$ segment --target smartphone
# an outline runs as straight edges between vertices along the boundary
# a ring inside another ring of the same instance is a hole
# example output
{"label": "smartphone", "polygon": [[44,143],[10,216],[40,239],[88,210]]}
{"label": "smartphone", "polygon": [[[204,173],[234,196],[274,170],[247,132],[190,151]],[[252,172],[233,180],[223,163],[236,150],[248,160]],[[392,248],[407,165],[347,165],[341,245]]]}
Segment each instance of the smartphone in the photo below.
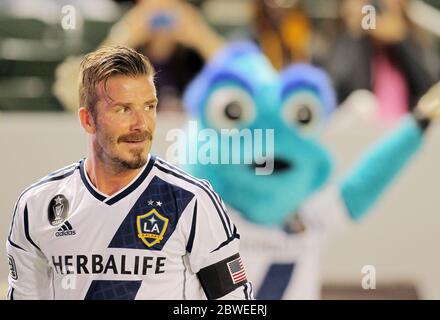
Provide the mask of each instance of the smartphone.
{"label": "smartphone", "polygon": [[158,30],[171,29],[175,24],[176,20],[175,16],[172,12],[162,11],[163,12],[159,12],[149,19],[148,23],[149,27],[153,30]]}

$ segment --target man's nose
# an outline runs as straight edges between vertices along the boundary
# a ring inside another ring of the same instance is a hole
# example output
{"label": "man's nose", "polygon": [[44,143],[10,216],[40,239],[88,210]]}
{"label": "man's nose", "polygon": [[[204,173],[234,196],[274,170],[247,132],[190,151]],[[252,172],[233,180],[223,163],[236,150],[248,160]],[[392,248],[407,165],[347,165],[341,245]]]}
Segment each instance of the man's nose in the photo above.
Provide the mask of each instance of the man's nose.
{"label": "man's nose", "polygon": [[133,112],[132,126],[132,130],[136,130],[143,131],[147,129],[148,127],[148,121],[147,116],[143,110],[135,110],[137,111]]}

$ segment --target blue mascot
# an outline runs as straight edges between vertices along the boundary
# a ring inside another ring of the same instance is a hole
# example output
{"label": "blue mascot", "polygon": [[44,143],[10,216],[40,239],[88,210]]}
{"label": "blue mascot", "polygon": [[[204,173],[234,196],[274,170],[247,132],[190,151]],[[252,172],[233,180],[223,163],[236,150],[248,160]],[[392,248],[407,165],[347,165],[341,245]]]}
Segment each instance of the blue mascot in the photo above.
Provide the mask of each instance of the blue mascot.
{"label": "blue mascot", "polygon": [[[432,117],[419,111],[409,116],[387,137],[383,139],[366,154],[357,165],[339,184],[331,185],[327,183],[333,171],[331,156],[318,140],[321,129],[336,107],[335,92],[327,74],[318,68],[306,64],[292,65],[278,73],[255,45],[245,42],[228,44],[210,61],[188,87],[184,97],[184,102],[188,112],[198,120],[198,134],[204,129],[216,130],[217,135],[209,141],[210,148],[206,155],[220,160],[194,164],[187,167],[195,176],[209,180],[222,198],[237,228],[231,238],[241,236],[240,251],[247,269],[248,277],[253,283],[253,296],[258,299],[316,299],[320,297],[319,263],[321,243],[328,231],[360,219],[365,215],[409,160],[420,149],[424,132]],[[201,149],[207,142],[194,135],[191,140],[197,141]],[[234,139],[245,143],[223,143]],[[248,132],[260,134],[249,137],[245,136]],[[233,161],[237,154],[240,161]]]}

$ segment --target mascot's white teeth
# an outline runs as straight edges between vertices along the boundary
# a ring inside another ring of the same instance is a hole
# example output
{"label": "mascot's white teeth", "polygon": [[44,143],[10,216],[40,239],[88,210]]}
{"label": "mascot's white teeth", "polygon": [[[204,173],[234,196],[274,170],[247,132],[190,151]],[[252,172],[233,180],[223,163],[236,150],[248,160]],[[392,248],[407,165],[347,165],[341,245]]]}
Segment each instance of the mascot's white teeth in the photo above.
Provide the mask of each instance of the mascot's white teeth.
{"label": "mascot's white teeth", "polygon": [[271,159],[261,160],[257,162],[255,162],[251,165],[252,169],[254,169],[258,168],[259,172],[264,174],[265,173],[279,173],[293,169],[293,164],[289,161],[284,160],[279,158],[274,158],[276,159]]}

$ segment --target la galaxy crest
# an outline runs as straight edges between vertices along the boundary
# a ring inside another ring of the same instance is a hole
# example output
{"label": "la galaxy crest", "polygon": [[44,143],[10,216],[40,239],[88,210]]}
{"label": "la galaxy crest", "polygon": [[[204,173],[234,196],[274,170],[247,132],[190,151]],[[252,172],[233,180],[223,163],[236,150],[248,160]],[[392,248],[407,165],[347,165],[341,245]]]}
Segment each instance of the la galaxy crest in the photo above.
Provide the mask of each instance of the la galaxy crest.
{"label": "la galaxy crest", "polygon": [[151,247],[163,240],[166,231],[168,226],[169,219],[161,215],[156,209],[151,209],[148,213],[138,216],[137,217],[137,226],[138,236],[146,246]]}

